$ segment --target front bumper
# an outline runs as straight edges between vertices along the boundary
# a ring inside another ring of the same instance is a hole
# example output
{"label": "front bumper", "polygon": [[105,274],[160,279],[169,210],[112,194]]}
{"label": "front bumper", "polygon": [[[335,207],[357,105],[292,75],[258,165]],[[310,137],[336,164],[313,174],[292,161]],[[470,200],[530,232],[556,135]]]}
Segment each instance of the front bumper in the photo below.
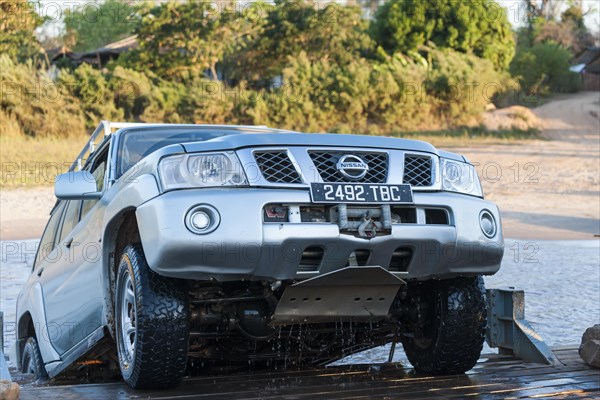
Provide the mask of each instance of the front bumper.
{"label": "front bumper", "polygon": [[[143,248],[150,268],[161,275],[186,279],[227,281],[242,280],[280,280],[308,278],[346,267],[353,252],[358,251],[369,254],[365,265],[377,265],[392,271],[394,252],[399,248],[410,249],[411,255],[407,266],[392,272],[403,279],[427,279],[435,277],[446,278],[462,275],[491,275],[499,270],[504,248],[499,211],[493,203],[474,197],[444,192],[414,192],[415,207],[438,207],[446,209],[450,216],[448,225],[409,223],[393,224],[390,234],[369,239],[342,233],[336,223],[263,223],[263,209],[266,204],[310,204],[310,196],[307,190],[255,189],[194,189],[168,192],[144,204],[137,209],[137,217]],[[188,211],[199,204],[206,204],[215,208],[220,216],[220,224],[213,232],[203,235],[193,233],[185,227],[185,217]],[[299,270],[304,250],[318,245],[323,251],[322,260],[314,271]],[[480,212],[487,209],[499,224],[494,238],[485,237],[480,227]]]}

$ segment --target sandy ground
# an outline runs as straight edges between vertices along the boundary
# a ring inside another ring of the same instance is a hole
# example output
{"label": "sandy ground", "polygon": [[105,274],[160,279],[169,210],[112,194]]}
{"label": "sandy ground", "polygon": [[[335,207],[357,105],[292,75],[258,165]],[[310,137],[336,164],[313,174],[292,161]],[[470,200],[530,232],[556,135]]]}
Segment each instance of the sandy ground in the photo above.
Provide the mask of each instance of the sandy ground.
{"label": "sandy ground", "polygon": [[3,190],[0,193],[0,240],[10,240],[33,239],[41,237],[51,210],[56,202],[54,194],[53,187],[42,187],[38,188],[30,188]]}
{"label": "sandy ground", "polygon": [[[545,140],[498,145],[466,146],[449,150],[465,154],[471,161],[477,164],[487,198],[497,203],[502,211],[505,236],[520,239],[591,239],[600,232],[600,93],[585,92],[580,94],[558,98],[534,110],[542,125]],[[0,240],[11,240],[37,238],[41,236],[49,212],[54,204],[53,188],[44,188],[4,190],[0,193]]]}
{"label": "sandy ground", "polygon": [[463,154],[477,164],[486,197],[498,204],[502,212],[505,236],[522,239],[591,239],[600,234],[600,92],[585,92],[580,94],[561,97],[533,110],[540,120],[544,140],[513,144],[457,148],[452,150]]}

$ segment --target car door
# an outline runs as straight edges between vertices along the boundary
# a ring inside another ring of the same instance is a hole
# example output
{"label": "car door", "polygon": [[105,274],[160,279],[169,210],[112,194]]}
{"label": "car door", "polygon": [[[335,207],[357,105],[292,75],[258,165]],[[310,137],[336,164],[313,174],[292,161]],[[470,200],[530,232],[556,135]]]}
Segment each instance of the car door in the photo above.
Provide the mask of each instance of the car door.
{"label": "car door", "polygon": [[[71,200],[66,202],[62,219],[57,231],[55,262],[46,266],[40,277],[44,298],[49,339],[57,352],[62,355],[101,326],[103,322],[103,294],[101,280],[102,253],[100,240],[102,223],[102,211],[98,200]],[[97,181],[99,191],[103,190],[106,171],[108,148],[99,150],[98,155],[88,168]]]}

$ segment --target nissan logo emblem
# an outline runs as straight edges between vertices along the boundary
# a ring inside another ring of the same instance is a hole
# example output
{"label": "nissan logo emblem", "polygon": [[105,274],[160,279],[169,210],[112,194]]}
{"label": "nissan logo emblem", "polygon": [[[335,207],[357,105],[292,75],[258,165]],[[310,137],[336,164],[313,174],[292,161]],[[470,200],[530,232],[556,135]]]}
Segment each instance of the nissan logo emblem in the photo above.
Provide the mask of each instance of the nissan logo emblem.
{"label": "nissan logo emblem", "polygon": [[354,155],[343,155],[339,160],[336,165],[337,170],[341,173],[341,175],[351,180],[359,180],[365,177],[365,176],[369,170],[369,166],[359,157]]}

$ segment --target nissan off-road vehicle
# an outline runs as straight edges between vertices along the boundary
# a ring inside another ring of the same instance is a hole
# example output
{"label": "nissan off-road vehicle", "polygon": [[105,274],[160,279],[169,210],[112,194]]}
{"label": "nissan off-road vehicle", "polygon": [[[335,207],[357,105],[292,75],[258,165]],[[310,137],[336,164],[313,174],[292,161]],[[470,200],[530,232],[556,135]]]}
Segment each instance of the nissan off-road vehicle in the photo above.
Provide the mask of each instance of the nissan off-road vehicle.
{"label": "nissan off-road vehicle", "polygon": [[167,387],[176,384],[190,367],[246,365],[323,365],[344,356],[388,343],[400,342],[416,371],[431,374],[463,373],[474,366],[480,354],[486,326],[486,307],[482,276],[496,273],[504,251],[498,208],[484,199],[475,168],[462,156],[436,149],[428,143],[393,138],[332,134],[307,134],[250,126],[173,125],[109,123],[105,121],[98,127],[68,173],[57,177],[55,185],[56,203],[40,243],[32,272],[17,300],[19,367],[40,377],[54,377],[85,368],[99,367],[116,370],[132,388]]}

